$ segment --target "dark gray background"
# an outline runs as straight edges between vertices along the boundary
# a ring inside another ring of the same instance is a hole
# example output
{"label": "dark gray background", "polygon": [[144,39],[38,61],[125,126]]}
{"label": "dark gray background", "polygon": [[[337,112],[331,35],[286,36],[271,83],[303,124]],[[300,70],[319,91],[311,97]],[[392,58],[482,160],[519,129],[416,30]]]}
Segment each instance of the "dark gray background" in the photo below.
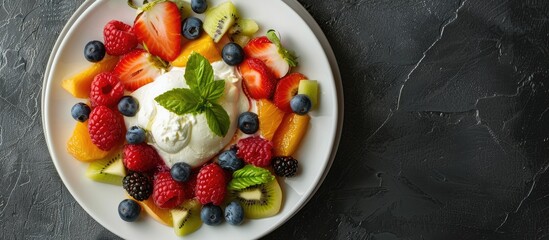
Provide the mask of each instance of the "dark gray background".
{"label": "dark gray background", "polygon": [[[306,206],[284,225],[265,238],[272,239],[547,239],[549,231],[549,158],[549,81],[549,1],[545,0],[321,0],[300,0],[324,30],[335,52],[342,75],[345,98],[345,118],[342,139],[334,164],[322,187]],[[83,211],[64,187],[49,156],[41,124],[40,99],[43,76],[49,54],[61,29],[82,1],[68,0],[25,0],[21,1],[2,1],[0,12],[0,219],[1,239],[116,239]]]}

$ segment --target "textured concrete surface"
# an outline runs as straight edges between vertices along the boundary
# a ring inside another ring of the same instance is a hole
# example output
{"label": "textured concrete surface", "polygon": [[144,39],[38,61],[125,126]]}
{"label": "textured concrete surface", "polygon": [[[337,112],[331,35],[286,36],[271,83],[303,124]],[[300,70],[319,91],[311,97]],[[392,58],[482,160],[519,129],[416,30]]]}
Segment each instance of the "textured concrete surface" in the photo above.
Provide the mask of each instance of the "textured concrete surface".
{"label": "textured concrete surface", "polygon": [[[356,0],[333,1],[300,0],[321,26],[333,46],[342,74],[345,97],[345,120],[341,145],[332,169],[318,193],[295,217],[265,238],[272,239],[547,239],[549,231],[549,144],[549,83],[549,2],[545,0]],[[117,238],[88,216],[65,189],[49,157],[41,125],[40,98],[43,75],[50,50],[63,26],[81,2],[65,0],[38,0],[3,1],[0,10],[0,178],[0,239],[113,239]]]}

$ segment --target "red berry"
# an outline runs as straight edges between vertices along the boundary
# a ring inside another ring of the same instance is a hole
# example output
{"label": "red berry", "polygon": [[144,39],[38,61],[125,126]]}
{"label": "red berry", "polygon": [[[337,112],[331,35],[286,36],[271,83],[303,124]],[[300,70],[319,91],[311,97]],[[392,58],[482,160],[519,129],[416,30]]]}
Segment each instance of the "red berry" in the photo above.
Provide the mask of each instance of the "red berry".
{"label": "red berry", "polygon": [[117,105],[119,100],[124,94],[124,86],[116,74],[109,72],[105,72],[99,74],[95,76],[91,84],[90,99],[92,107],[98,106],[102,105],[111,108]]}
{"label": "red berry", "polygon": [[185,197],[188,199],[195,198],[195,192],[197,181],[197,173],[192,173],[189,177],[189,179],[183,183],[185,187],[187,196]]}
{"label": "red berry", "polygon": [[220,205],[223,201],[225,197],[226,193],[226,187],[227,183],[224,171],[219,165],[215,163],[211,163],[202,167],[198,173],[195,191],[196,198],[200,201],[201,204],[213,203],[215,205]]}
{"label": "red berry", "polygon": [[169,171],[162,172],[158,172],[154,177],[152,198],[153,197],[154,204],[160,208],[169,209],[174,208],[182,204],[185,199],[185,194],[184,187],[183,183],[173,180]]}
{"label": "red berry", "polygon": [[181,14],[177,5],[173,2],[168,1],[162,2],[162,1],[145,10],[137,16],[134,22],[134,30],[137,37],[146,45],[149,52],[154,55],[158,56],[166,61],[173,61],[178,57],[181,51]]}
{"label": "red berry", "polygon": [[137,38],[133,32],[131,26],[124,23],[116,20],[112,20],[106,24],[103,31],[104,39],[104,43],[106,51],[109,55],[119,56],[127,53],[138,46],[138,42]]}
{"label": "red berry", "polygon": [[258,136],[248,137],[249,138],[240,139],[237,144],[238,149],[237,156],[241,158],[246,162],[254,165],[260,167],[266,167],[270,165],[272,156],[272,152],[273,144],[269,141]]}
{"label": "red berry", "polygon": [[265,64],[265,63],[258,59],[254,58],[247,58],[239,65],[239,69],[242,76],[243,83],[242,83],[246,94],[253,99],[269,99],[273,95],[276,85],[277,80],[270,71]]}
{"label": "red berry", "polygon": [[295,95],[297,95],[300,81],[308,78],[300,73],[295,72],[287,75],[278,81],[274,95],[273,100],[274,104],[280,109],[285,112],[290,113],[294,112],[290,106],[290,102]]}
{"label": "red berry", "polygon": [[153,81],[157,76],[161,75],[162,71],[156,64],[152,55],[146,51],[142,49],[135,49],[121,57],[120,60],[115,67],[114,72],[119,76],[121,81],[127,90],[133,91],[144,85],[149,83]]}
{"label": "red berry", "polygon": [[139,144],[125,144],[123,151],[123,162],[126,168],[132,171],[141,172],[145,172],[151,170],[160,165],[160,158],[155,149],[151,146],[145,143]]}
{"label": "red berry", "polygon": [[125,138],[125,134],[126,130],[123,118],[120,114],[105,106],[98,106],[91,111],[89,120],[88,125],[88,130],[92,141],[100,150],[108,151],[114,147],[120,144]]}

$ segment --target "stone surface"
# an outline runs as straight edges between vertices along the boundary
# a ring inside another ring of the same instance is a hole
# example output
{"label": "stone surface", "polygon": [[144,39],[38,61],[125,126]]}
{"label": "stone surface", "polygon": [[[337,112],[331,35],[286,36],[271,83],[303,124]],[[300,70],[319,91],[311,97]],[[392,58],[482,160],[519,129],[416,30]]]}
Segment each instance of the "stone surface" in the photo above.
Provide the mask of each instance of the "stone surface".
{"label": "stone surface", "polygon": [[[337,1],[299,0],[322,27],[334,49],[342,75],[345,98],[345,118],[342,139],[335,162],[323,185],[307,205],[283,226],[268,235],[265,239],[545,239],[549,231],[549,131],[549,83],[549,2],[545,0],[351,0]],[[40,98],[43,76],[50,51],[59,33],[80,2],[65,0],[27,0],[23,1],[2,1],[0,17],[0,178],[3,186],[0,190],[0,230],[2,239],[113,239],[117,238],[86,214],[64,187],[48,154],[41,123]]]}

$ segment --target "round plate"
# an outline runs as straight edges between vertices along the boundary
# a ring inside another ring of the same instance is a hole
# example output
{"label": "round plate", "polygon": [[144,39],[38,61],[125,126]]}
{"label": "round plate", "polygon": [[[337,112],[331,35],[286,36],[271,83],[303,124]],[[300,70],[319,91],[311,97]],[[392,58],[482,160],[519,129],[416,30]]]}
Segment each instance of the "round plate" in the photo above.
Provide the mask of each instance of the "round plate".
{"label": "round plate", "polygon": [[[340,77],[334,55],[325,37],[319,27],[301,5],[294,0],[285,2],[276,0],[270,1],[255,1],[233,0],[242,17],[255,19],[261,27],[260,34],[264,34],[270,28],[278,31],[285,46],[295,51],[299,58],[299,66],[293,70],[301,72],[320,83],[320,107],[310,113],[312,117],[308,131],[295,157],[300,160],[300,170],[297,177],[279,180],[283,191],[283,205],[280,213],[273,217],[255,220],[249,220],[239,227],[225,224],[215,227],[204,225],[196,232],[184,239],[254,239],[263,236],[281,225],[298,211],[310,198],[318,188],[329,169],[335,155],[341,132],[343,100]],[[86,1],[71,18],[61,33],[53,50],[46,71],[42,99],[43,125],[49,150],[57,170],[66,187],[77,201],[95,220],[114,233],[125,239],[177,239],[172,229],[157,222],[148,216],[132,223],[124,222],[119,218],[117,210],[118,203],[126,197],[122,187],[94,182],[83,176],[88,165],[74,159],[66,152],[65,147],[75,124],[70,115],[71,105],[84,100],[75,98],[61,88],[61,80],[89,66],[83,55],[83,46],[90,40],[102,40],[102,28],[108,21],[115,19],[132,24],[136,11],[127,6],[125,1],[91,1]],[[216,5],[224,1],[211,0],[209,4]]]}

